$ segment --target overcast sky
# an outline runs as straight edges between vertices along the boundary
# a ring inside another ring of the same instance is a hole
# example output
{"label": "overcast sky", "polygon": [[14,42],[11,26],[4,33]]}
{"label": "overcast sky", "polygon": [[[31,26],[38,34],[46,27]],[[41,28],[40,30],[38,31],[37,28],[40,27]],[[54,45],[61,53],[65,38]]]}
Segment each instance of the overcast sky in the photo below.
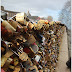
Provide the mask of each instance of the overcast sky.
{"label": "overcast sky", "polygon": [[30,11],[31,15],[33,15],[43,17],[52,16],[53,18],[53,20],[57,20],[58,19],[58,15],[61,10],[62,9],[64,5],[68,0],[1,0],[1,5],[4,6],[5,9],[8,10],[22,12],[26,12],[27,14],[28,9]]}

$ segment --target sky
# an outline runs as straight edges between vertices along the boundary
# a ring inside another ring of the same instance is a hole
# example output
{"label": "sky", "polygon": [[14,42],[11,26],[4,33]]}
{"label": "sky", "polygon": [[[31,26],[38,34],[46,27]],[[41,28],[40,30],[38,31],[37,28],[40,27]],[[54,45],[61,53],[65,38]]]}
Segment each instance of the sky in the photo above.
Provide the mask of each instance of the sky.
{"label": "sky", "polygon": [[64,5],[68,0],[1,0],[1,5],[4,6],[5,9],[7,10],[21,12],[26,12],[26,14],[29,9],[29,12],[32,13],[30,14],[34,16],[45,17],[52,16],[54,21],[57,21],[58,19],[59,14]]}

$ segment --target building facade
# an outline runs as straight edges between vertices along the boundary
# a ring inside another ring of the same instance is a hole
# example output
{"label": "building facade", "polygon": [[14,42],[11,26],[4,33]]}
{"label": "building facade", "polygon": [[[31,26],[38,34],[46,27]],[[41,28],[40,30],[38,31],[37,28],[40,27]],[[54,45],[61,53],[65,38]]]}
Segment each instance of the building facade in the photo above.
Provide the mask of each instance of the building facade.
{"label": "building facade", "polygon": [[1,6],[1,11],[8,13],[7,14],[7,19],[8,19],[12,17],[18,13],[20,12],[16,12],[7,10],[4,9],[4,6]]}

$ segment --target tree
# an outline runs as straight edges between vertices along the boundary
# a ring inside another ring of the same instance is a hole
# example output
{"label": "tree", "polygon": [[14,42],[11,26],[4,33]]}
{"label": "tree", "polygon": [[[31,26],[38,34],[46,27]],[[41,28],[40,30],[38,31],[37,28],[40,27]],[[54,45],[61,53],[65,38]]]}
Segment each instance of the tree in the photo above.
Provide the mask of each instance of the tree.
{"label": "tree", "polygon": [[71,56],[71,29],[70,31],[71,27],[71,1],[67,1],[65,5],[64,6],[64,7],[61,11],[59,15],[59,19],[58,20],[62,22],[60,23],[64,23],[67,27],[68,28],[67,31],[68,43],[68,49],[69,53],[68,51],[69,55],[69,59]]}
{"label": "tree", "polygon": [[69,2],[65,2],[67,3],[65,4],[63,9],[61,11],[59,15],[59,16],[58,20],[62,22],[60,23],[64,23],[68,28],[69,29],[71,29],[71,1],[67,1]]}
{"label": "tree", "polygon": [[53,21],[53,17],[52,16],[48,16],[47,19],[47,20],[52,21]]}

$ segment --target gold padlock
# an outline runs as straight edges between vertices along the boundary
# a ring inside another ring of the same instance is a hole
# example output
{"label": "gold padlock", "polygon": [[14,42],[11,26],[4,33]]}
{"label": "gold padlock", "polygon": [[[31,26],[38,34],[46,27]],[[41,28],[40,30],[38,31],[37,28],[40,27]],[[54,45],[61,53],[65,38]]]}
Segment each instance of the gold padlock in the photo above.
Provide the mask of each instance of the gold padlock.
{"label": "gold padlock", "polygon": [[19,62],[18,58],[16,56],[14,59],[14,65],[16,66]]}
{"label": "gold padlock", "polygon": [[20,53],[22,54],[19,53],[19,58],[23,61],[27,61],[28,57],[28,55],[24,52]]}
{"label": "gold padlock", "polygon": [[7,60],[7,57],[3,56],[1,58],[1,66],[2,68]]}
{"label": "gold padlock", "polygon": [[16,66],[13,72],[19,72],[20,70],[20,66]]}
{"label": "gold padlock", "polygon": [[6,71],[8,68],[13,59],[12,58],[8,58],[3,67],[4,70]]}
{"label": "gold padlock", "polygon": [[7,58],[14,54],[13,52],[9,50],[9,52],[8,50],[4,56],[2,56],[1,61],[1,66],[2,68],[7,60]]}

